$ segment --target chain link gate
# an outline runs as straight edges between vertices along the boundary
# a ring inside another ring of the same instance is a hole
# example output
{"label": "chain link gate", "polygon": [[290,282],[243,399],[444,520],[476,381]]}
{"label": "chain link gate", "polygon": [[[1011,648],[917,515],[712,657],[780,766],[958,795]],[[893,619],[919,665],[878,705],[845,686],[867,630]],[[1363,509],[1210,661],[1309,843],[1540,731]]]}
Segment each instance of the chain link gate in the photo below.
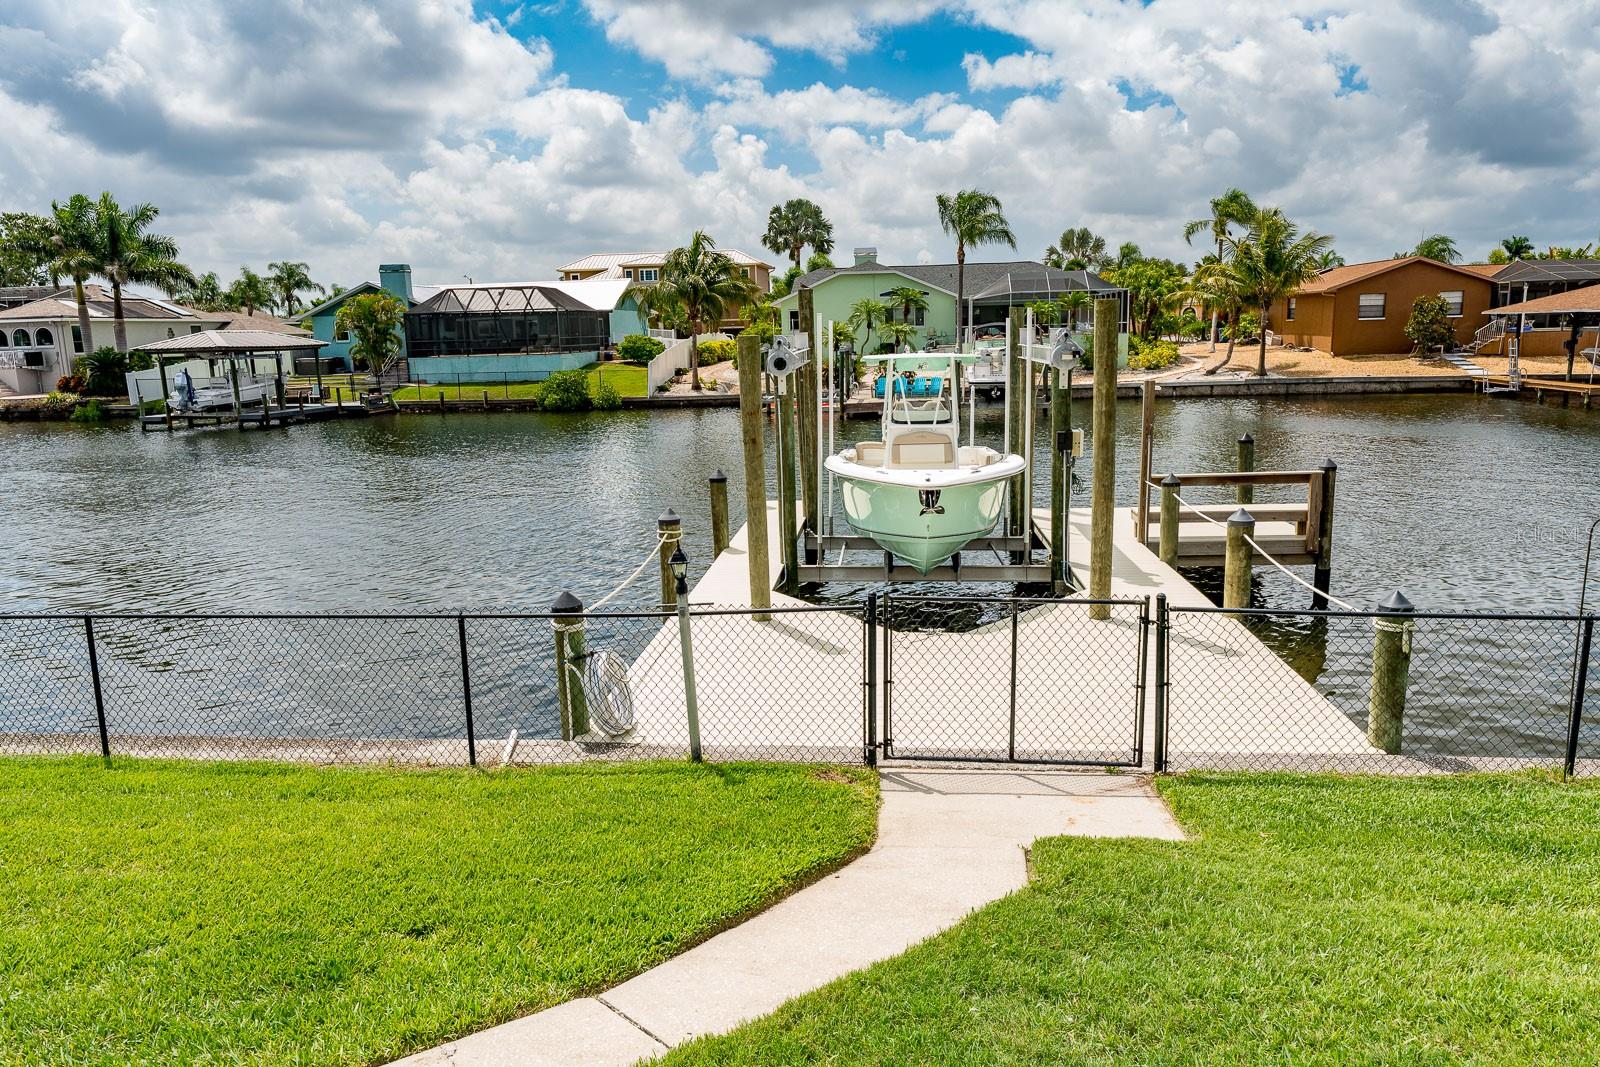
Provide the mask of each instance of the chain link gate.
{"label": "chain link gate", "polygon": [[882,635],[881,678],[868,677],[867,694],[869,747],[877,746],[885,759],[1139,767],[1144,763],[1146,664],[1152,625],[1148,599],[1107,600],[908,596],[884,594],[871,612]]}

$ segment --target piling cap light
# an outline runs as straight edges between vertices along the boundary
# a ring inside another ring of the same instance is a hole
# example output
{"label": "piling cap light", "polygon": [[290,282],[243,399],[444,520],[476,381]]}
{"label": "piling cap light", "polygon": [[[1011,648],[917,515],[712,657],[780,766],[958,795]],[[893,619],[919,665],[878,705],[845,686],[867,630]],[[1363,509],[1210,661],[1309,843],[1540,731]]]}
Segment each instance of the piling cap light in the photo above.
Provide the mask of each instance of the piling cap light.
{"label": "piling cap light", "polygon": [[686,579],[688,567],[688,560],[680,544],[674,550],[669,559],[669,565],[671,573],[676,581],[683,583]]}

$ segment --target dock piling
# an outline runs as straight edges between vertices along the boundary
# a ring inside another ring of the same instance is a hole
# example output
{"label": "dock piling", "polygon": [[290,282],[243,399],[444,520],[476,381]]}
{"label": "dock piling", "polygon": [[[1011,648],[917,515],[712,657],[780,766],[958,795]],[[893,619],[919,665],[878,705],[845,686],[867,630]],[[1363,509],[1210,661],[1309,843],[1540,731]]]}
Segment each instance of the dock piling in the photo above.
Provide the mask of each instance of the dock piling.
{"label": "dock piling", "polygon": [[737,339],[739,383],[739,401],[745,478],[747,555],[751,606],[755,611],[753,618],[757,621],[769,621],[771,615],[763,610],[771,606],[772,587],[770,578],[766,498],[766,483],[760,382],[762,367],[759,341],[751,331],[744,331]]}
{"label": "dock piling", "polygon": [[658,559],[661,597],[660,604],[665,608],[672,608],[676,603],[676,586],[671,566],[673,553],[681,541],[681,519],[673,509],[669,508],[659,516],[657,524],[658,542]]}
{"label": "dock piling", "polygon": [[796,434],[794,425],[793,376],[775,378],[774,400],[777,435],[777,484],[783,590],[791,595],[798,591],[798,558],[797,549],[795,449]]}
{"label": "dock piling", "polygon": [[[1097,601],[1109,598],[1111,590],[1114,515],[1115,505],[1117,339],[1120,305],[1116,298],[1104,298],[1096,301],[1094,309],[1093,360],[1094,385],[1093,396],[1093,475],[1091,513],[1091,542],[1089,596]],[[1089,618],[1102,621],[1110,619],[1110,605],[1094,604],[1089,607]]]}
{"label": "dock piling", "polygon": [[[817,384],[825,358],[824,341],[814,309],[814,292],[808,287],[800,287],[797,294],[799,324],[808,332],[810,353],[809,362],[794,375],[795,393],[798,421],[798,452],[801,494],[805,528],[816,534],[821,534],[819,499],[820,495],[817,454],[821,429],[818,411]],[[808,551],[806,563],[815,562]]]}
{"label": "dock piling", "polygon": [[[1011,308],[1009,316],[1007,339],[1006,452],[1027,457],[1031,444],[1026,438],[1028,404],[1032,401],[1032,362],[1023,358],[1021,344],[1027,313],[1025,308]],[[1011,479],[1008,489],[1008,509],[1007,532],[1010,537],[1024,537],[1028,535],[1027,518],[1030,506],[1026,469]],[[1016,565],[1024,562],[1023,554],[1013,550],[1010,561]]]}
{"label": "dock piling", "polygon": [[1252,547],[1248,539],[1254,536],[1256,520],[1248,511],[1241,507],[1227,521],[1223,594],[1223,607],[1227,609],[1243,609],[1249,607],[1253,556]]}
{"label": "dock piling", "polygon": [[569,592],[562,592],[552,604],[552,614],[563,617],[552,621],[555,638],[555,663],[557,675],[557,691],[561,736],[565,742],[589,732],[589,721],[585,690],[582,683],[582,664],[587,654],[582,603]]}
{"label": "dock piling", "polygon": [[1170,567],[1176,567],[1178,552],[1179,520],[1179,492],[1182,483],[1175,475],[1169,474],[1162,480],[1159,519],[1159,554],[1160,561]]}
{"label": "dock piling", "polygon": [[1051,456],[1051,511],[1050,544],[1051,574],[1054,595],[1066,593],[1069,578],[1067,556],[1067,528],[1070,500],[1071,445],[1070,410],[1070,372],[1057,368],[1050,371],[1050,422],[1054,446]]}
{"label": "dock piling", "polygon": [[1369,707],[1368,740],[1375,747],[1389,754],[1398,754],[1402,751],[1403,725],[1415,622],[1408,617],[1415,608],[1398,589],[1376,609],[1384,615],[1373,619],[1375,634]]}
{"label": "dock piling", "polygon": [[719,467],[709,479],[710,506],[713,559],[718,558],[727,547],[729,537],[728,522],[727,476]]}
{"label": "dock piling", "polygon": [[[1252,435],[1247,432],[1238,439],[1236,468],[1241,474],[1255,471],[1255,443]],[[1254,503],[1253,484],[1241,483],[1236,488],[1236,499],[1239,504],[1246,505]]]}
{"label": "dock piling", "polygon": [[1330,589],[1333,542],[1335,486],[1338,466],[1330,458],[1324,460],[1319,469],[1321,474],[1316,513],[1317,530],[1313,580],[1314,589],[1313,608],[1319,610],[1326,609],[1328,602],[1326,595]]}

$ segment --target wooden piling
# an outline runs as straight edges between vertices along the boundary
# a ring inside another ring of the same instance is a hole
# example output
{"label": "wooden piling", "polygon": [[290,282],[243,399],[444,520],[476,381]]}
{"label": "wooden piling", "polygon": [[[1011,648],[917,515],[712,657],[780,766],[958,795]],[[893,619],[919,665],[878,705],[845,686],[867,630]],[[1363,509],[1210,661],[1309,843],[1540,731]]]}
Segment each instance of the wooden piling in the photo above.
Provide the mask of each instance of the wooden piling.
{"label": "wooden piling", "polygon": [[1159,519],[1159,557],[1164,564],[1173,567],[1177,565],[1180,519],[1178,498],[1182,483],[1175,475],[1169,474],[1162,480]]}
{"label": "wooden piling", "polygon": [[1053,592],[1058,596],[1066,592],[1069,580],[1067,558],[1067,529],[1070,513],[1070,455],[1071,451],[1070,392],[1067,382],[1069,372],[1053,368],[1050,372],[1051,499],[1050,555]]}
{"label": "wooden piling", "polygon": [[[800,488],[805,528],[814,534],[820,534],[819,482],[816,458],[820,429],[817,413],[817,381],[824,357],[824,340],[815,318],[813,290],[803,286],[797,293],[798,316],[800,325],[810,339],[809,363],[796,372],[794,379],[798,429],[797,454]],[[813,562],[808,553],[807,563]]]}
{"label": "wooden piling", "polygon": [[759,339],[750,331],[746,331],[737,338],[740,413],[745,483],[747,551],[751,607],[757,609],[753,617],[758,621],[767,621],[771,616],[760,609],[770,608],[772,585],[770,577],[765,482],[765,469],[760,378],[762,370]]}
{"label": "wooden piling", "polygon": [[713,551],[713,560],[727,548],[729,536],[728,519],[727,475],[719,468],[709,479],[711,527]]}
{"label": "wooden piling", "polygon": [[166,362],[158,356],[157,360],[160,376],[162,390],[163,412],[166,430],[172,431],[174,425],[171,406]]}
{"label": "wooden piling", "polygon": [[[1094,309],[1093,360],[1093,468],[1089,597],[1102,600],[1110,597],[1115,502],[1117,337],[1120,306],[1116,298],[1104,298],[1096,301]],[[1100,620],[1110,619],[1110,605],[1090,605],[1090,618]]]}
{"label": "wooden piling", "polygon": [[1398,754],[1402,751],[1404,714],[1408,685],[1414,623],[1408,616],[1414,611],[1413,605],[1397,590],[1377,608],[1385,615],[1373,619],[1375,634],[1369,706],[1368,740],[1375,747],[1388,754]]}
{"label": "wooden piling", "polygon": [[[1026,323],[1026,308],[1011,308],[1009,314],[1009,329],[1007,335],[1007,364],[1008,368],[1006,401],[1008,414],[1006,453],[1027,456],[1030,442],[1026,439],[1025,421],[1030,400],[1031,384],[1030,363],[1022,357],[1022,336]],[[1029,532],[1028,515],[1029,506],[1026,470],[1012,478],[1009,484],[1007,534],[1013,537],[1027,536]],[[1021,553],[1012,552],[1011,562],[1018,565],[1025,560]]]}
{"label": "wooden piling", "polygon": [[241,395],[238,381],[237,360],[230,358],[228,362],[232,393],[234,415],[238,428],[242,429],[244,424]]}
{"label": "wooden piling", "polygon": [[1249,608],[1251,587],[1251,571],[1253,560],[1253,549],[1248,539],[1254,536],[1256,521],[1242,506],[1227,521],[1223,591],[1223,607],[1229,609]]}
{"label": "wooden piling", "polygon": [[1331,459],[1326,459],[1320,467],[1321,474],[1316,513],[1317,529],[1313,579],[1314,590],[1313,609],[1326,609],[1328,601],[1326,595],[1330,587],[1334,529],[1334,507],[1337,466]]}
{"label": "wooden piling", "polygon": [[[1255,462],[1255,444],[1252,434],[1246,433],[1238,439],[1236,447],[1236,471],[1243,473],[1252,472],[1256,469]],[[1240,505],[1248,505],[1254,503],[1253,486],[1248,484],[1241,484],[1236,487],[1236,499]]]}
{"label": "wooden piling", "polygon": [[781,546],[782,588],[792,595],[798,591],[798,569],[796,503],[795,440],[793,390],[794,374],[783,378],[776,378],[777,386],[774,393],[778,443],[777,470],[779,519]]}
{"label": "wooden piling", "polygon": [[1147,544],[1149,531],[1149,492],[1152,475],[1153,449],[1153,428],[1155,397],[1155,382],[1146,378],[1141,384],[1141,414],[1140,451],[1137,475],[1138,496],[1135,512],[1136,534],[1139,543]]}
{"label": "wooden piling", "polygon": [[658,559],[661,597],[660,602],[663,608],[673,608],[676,604],[676,587],[675,580],[671,572],[670,560],[681,539],[681,518],[669,508],[659,516],[657,525],[658,543]]}
{"label": "wooden piling", "polygon": [[552,605],[551,613],[559,618],[552,620],[555,644],[555,663],[561,738],[568,742],[590,731],[586,694],[582,681],[583,668],[587,653],[582,603],[570,593],[564,591]]}

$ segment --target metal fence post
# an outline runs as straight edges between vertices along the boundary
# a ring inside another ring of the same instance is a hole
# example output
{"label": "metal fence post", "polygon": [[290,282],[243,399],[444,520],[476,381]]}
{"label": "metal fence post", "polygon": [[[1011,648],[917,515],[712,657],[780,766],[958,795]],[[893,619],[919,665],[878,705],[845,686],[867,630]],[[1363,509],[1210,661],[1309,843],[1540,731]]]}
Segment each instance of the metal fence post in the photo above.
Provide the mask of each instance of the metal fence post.
{"label": "metal fence post", "polygon": [[103,760],[109,767],[111,757],[101,678],[99,668],[92,616],[85,616],[84,621],[91,676],[98,728]]}
{"label": "metal fence post", "polygon": [[475,731],[465,615],[458,614],[458,631],[461,677],[463,689],[467,741],[470,766],[477,766],[475,739]]}
{"label": "metal fence post", "polygon": [[1158,773],[1165,772],[1167,764],[1167,732],[1168,720],[1170,616],[1166,594],[1160,592],[1156,597],[1155,697],[1155,707],[1153,737],[1153,770]]}
{"label": "metal fence post", "polygon": [[1016,760],[1017,672],[1019,617],[1017,602],[1012,598],[1011,605],[1011,649],[1008,739],[1008,759]]}
{"label": "metal fence post", "polygon": [[865,663],[864,678],[864,763],[869,767],[877,765],[876,727],[877,707],[876,691],[877,683],[877,630],[876,626],[877,604],[876,591],[867,593],[864,620]]}
{"label": "metal fence post", "polygon": [[1595,617],[1587,614],[1581,621],[1581,641],[1570,712],[1567,743],[1564,765],[1564,775],[1570,777],[1574,774],[1582,722],[1585,691],[1587,684],[1589,664]]}

